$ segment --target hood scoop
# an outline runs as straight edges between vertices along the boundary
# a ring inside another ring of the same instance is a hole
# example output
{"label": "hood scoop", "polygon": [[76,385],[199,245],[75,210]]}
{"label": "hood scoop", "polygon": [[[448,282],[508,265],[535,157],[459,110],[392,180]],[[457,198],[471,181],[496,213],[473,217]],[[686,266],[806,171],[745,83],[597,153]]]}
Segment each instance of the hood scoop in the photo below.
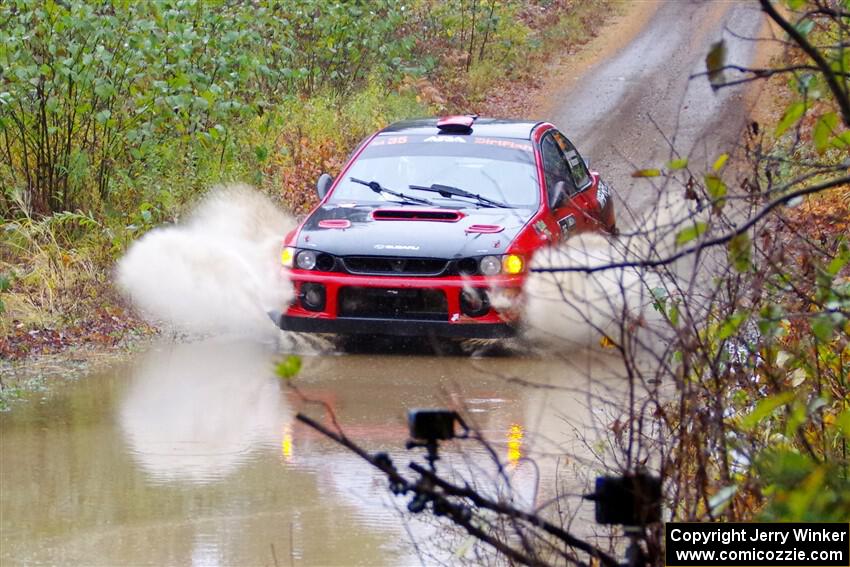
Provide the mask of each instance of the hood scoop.
{"label": "hood scoop", "polygon": [[503,231],[504,227],[498,225],[484,224],[473,224],[466,228],[465,232],[469,233],[492,234],[498,233]]}
{"label": "hood scoop", "polygon": [[460,211],[407,209],[379,209],[372,212],[372,216],[373,220],[395,220],[418,221],[456,222],[465,216]]}
{"label": "hood scoop", "polygon": [[351,227],[351,221],[347,219],[323,219],[318,222],[318,228],[330,228],[345,229]]}

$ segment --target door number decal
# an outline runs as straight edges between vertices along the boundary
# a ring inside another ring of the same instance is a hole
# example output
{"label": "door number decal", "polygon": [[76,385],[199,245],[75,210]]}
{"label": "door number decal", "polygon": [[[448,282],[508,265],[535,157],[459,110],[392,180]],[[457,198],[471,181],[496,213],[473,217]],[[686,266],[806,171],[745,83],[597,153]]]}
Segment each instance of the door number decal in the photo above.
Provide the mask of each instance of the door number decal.
{"label": "door number decal", "polygon": [[574,215],[569,215],[557,221],[560,227],[563,234],[567,234],[576,224],[576,220]]}

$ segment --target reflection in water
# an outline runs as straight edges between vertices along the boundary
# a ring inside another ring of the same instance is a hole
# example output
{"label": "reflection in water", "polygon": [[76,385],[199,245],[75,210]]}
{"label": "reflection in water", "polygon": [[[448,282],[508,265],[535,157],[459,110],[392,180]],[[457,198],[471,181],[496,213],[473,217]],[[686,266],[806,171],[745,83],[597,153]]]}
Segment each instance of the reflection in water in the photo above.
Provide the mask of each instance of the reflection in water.
{"label": "reflection in water", "polygon": [[220,565],[221,552],[217,543],[213,541],[205,541],[197,537],[191,554],[191,565],[194,567],[216,567]]}
{"label": "reflection in water", "polygon": [[507,441],[507,462],[511,465],[516,465],[522,457],[522,451],[523,429],[522,425],[516,424],[512,424],[508,430]]}
{"label": "reflection in water", "polygon": [[[263,565],[284,564],[367,565],[417,563],[398,511],[407,501],[390,497],[385,478],[357,456],[291,419],[297,409],[329,424],[329,415],[318,405],[306,404],[281,385],[271,371],[277,352],[258,344],[218,341],[162,346],[130,364],[53,391],[42,401],[34,400],[0,416],[0,564],[88,565]],[[577,473],[594,471],[584,463],[576,472],[563,466],[562,455],[583,453],[577,431],[592,440],[591,415],[600,408],[593,393],[603,390],[609,400],[616,390],[617,370],[599,351],[590,356],[571,351],[562,358],[353,355],[306,356],[296,384],[304,396],[328,403],[349,436],[370,451],[387,451],[403,470],[411,459],[423,462],[420,452],[405,450],[407,409],[418,407],[450,407],[465,411],[470,423],[490,441],[511,480],[514,499],[528,506],[548,501],[566,473],[571,492]],[[488,452],[471,440],[446,443],[441,450],[440,470],[453,471],[493,495],[505,491]],[[420,548],[451,563],[451,551],[431,551],[432,546],[447,545],[442,529],[414,521],[408,526]],[[521,380],[532,378],[535,383],[566,387],[562,391],[523,387]]]}
{"label": "reflection in water", "polygon": [[120,405],[119,421],[132,457],[153,479],[161,481],[179,480],[197,482],[211,481],[231,473],[259,446],[275,443],[281,424],[291,421],[291,413],[272,374],[271,353],[254,343],[220,343],[213,341],[169,347],[149,353],[134,373],[130,386]]}
{"label": "reflection in water", "polygon": [[291,462],[293,455],[293,444],[292,427],[290,423],[283,426],[281,444],[281,452],[286,463]]}

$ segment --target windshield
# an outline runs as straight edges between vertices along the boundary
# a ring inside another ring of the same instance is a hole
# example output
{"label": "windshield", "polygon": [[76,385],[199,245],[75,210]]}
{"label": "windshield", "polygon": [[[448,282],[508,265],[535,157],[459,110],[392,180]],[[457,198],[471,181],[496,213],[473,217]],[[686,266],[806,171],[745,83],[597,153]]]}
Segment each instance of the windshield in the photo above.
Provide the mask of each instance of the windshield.
{"label": "windshield", "polygon": [[409,135],[405,136],[380,136],[373,140],[347,172],[330,197],[328,203],[373,203],[398,202],[400,198],[386,193],[377,193],[368,187],[351,181],[351,177],[379,182],[381,186],[407,195],[425,198],[440,206],[455,208],[483,206],[473,198],[421,192],[411,189],[411,185],[423,186],[444,185],[460,189],[517,208],[537,208],[539,201],[539,188],[533,151],[530,141],[509,139],[438,135]]}

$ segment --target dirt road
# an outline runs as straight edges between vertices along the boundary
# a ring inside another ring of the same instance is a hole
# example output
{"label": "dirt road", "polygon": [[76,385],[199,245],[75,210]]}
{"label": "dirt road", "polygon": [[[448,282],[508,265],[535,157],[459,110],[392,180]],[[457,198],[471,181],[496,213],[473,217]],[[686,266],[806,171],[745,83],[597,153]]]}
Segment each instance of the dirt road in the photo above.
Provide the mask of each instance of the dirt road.
{"label": "dirt road", "polygon": [[[592,166],[610,180],[624,202],[637,211],[651,207],[654,194],[646,190],[647,184],[636,183],[629,176],[635,169],[663,166],[672,156],[671,142],[678,155],[690,157],[692,165],[708,167],[720,153],[734,149],[752,104],[753,97],[743,89],[729,89],[713,92],[705,76],[689,80],[689,76],[705,71],[705,58],[713,43],[723,39],[727,48],[727,64],[747,65],[754,57],[757,44],[739,37],[757,37],[765,22],[756,2],[725,0],[667,0],[658,2],[644,2],[592,43],[590,48],[598,51],[603,59],[579,62],[573,68],[568,64],[545,105],[544,116],[564,129],[589,160]],[[625,47],[611,53],[606,44],[623,35],[634,37]],[[636,31],[630,20],[641,21],[647,12],[652,15],[646,25]]]}

